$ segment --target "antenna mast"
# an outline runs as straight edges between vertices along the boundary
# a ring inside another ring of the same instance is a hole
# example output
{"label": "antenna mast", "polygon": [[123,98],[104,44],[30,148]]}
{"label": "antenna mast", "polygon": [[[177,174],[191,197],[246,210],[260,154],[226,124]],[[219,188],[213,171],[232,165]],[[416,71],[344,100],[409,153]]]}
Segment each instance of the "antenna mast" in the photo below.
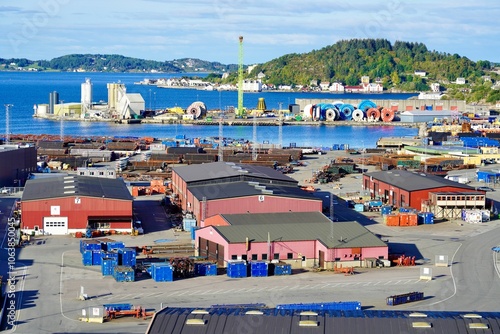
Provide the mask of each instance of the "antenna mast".
{"label": "antenna mast", "polygon": [[243,36],[239,36],[239,48],[238,69],[238,109],[236,113],[237,116],[243,116],[243,54],[244,56],[243,49]]}

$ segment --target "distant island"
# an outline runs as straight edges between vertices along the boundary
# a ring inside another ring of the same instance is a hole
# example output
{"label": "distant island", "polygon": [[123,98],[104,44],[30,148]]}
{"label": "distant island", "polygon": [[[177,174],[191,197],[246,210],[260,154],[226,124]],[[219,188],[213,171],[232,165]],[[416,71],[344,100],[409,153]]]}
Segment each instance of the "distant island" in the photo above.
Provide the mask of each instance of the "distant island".
{"label": "distant island", "polygon": [[[318,91],[327,90],[331,91],[355,89],[361,85],[368,83],[381,86],[382,91],[446,93],[444,98],[465,100],[471,102],[495,104],[500,101],[500,71],[495,63],[485,60],[474,62],[460,55],[428,50],[424,44],[420,43],[397,41],[393,44],[385,39],[354,39],[339,41],[322,49],[300,54],[288,54],[262,64],[244,65],[244,76],[247,81],[256,80],[269,87],[281,86],[296,90],[306,89]],[[86,54],[72,54],[48,60],[30,60],[23,58],[0,59],[0,71],[64,71],[87,72],[125,72],[144,73],[145,77],[153,73],[209,73],[203,80],[220,85],[235,85],[238,81],[238,64],[224,64],[192,58],[186,58],[167,61],[156,61],[127,57],[120,55]]]}

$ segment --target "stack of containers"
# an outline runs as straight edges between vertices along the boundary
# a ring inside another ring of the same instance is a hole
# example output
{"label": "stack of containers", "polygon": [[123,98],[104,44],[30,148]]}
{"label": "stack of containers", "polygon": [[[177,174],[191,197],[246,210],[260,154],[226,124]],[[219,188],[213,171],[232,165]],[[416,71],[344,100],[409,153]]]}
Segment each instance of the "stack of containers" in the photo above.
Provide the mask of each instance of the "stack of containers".
{"label": "stack of containers", "polygon": [[151,276],[154,281],[157,282],[169,282],[173,281],[173,266],[168,263],[152,263],[151,267],[149,269],[148,267],[148,272]]}
{"label": "stack of containers", "polygon": [[92,259],[93,251],[91,250],[87,250],[82,253],[82,262],[84,266],[92,266]]}
{"label": "stack of containers", "polygon": [[117,282],[131,282],[135,281],[135,269],[129,266],[115,266],[113,272],[113,276]]}
{"label": "stack of containers", "polygon": [[274,275],[278,276],[287,275],[291,275],[292,271],[291,268],[291,264],[281,263],[278,263],[274,264]]}
{"label": "stack of containers", "polygon": [[195,263],[195,275],[198,276],[216,276],[217,274],[217,265],[213,263],[206,263],[198,262],[200,263]]}
{"label": "stack of containers", "polygon": [[118,263],[125,266],[135,267],[136,263],[136,250],[132,248],[119,248],[117,249],[118,259]]}
{"label": "stack of containers", "polygon": [[347,301],[343,302],[328,302],[324,303],[290,304],[280,304],[276,306],[276,309],[281,310],[298,310],[317,311],[321,310],[344,311],[354,311],[361,310],[361,303],[357,301]]}
{"label": "stack of containers", "polygon": [[106,258],[102,258],[101,268],[101,272],[103,276],[113,276],[114,269],[118,264],[117,260],[116,258],[112,258],[104,257]]}
{"label": "stack of containers", "polygon": [[108,251],[107,244],[109,242],[114,242],[116,241],[108,238],[101,238],[96,240],[97,241],[100,243],[101,249],[101,250],[106,251]]}
{"label": "stack of containers", "polygon": [[80,253],[82,254],[85,252],[83,251],[94,250],[101,250],[101,245],[99,241],[92,239],[82,239],[84,240],[80,240]]}
{"label": "stack of containers", "polygon": [[268,263],[263,261],[253,261],[249,263],[251,277],[267,277],[268,275]]}
{"label": "stack of containers", "polygon": [[227,276],[231,278],[240,278],[247,277],[247,266],[245,261],[239,260],[232,260],[227,262]]}

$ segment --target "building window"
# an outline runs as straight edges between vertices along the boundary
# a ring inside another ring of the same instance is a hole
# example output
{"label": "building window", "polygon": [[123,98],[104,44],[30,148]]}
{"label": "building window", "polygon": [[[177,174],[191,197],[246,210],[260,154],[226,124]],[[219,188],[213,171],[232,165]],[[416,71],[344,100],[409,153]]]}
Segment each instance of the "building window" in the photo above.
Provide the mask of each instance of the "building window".
{"label": "building window", "polygon": [[287,253],[287,259],[289,260],[293,259],[293,253]]}
{"label": "building window", "polygon": [[242,260],[246,261],[247,259],[247,255],[245,254],[243,255],[242,255],[241,259],[242,257]]}
{"label": "building window", "polygon": [[256,254],[252,254],[251,258],[253,262],[254,261],[258,260],[258,255]]}
{"label": "building window", "polygon": [[333,259],[336,261],[340,261],[341,259],[337,257],[338,258]]}
{"label": "building window", "polygon": [[268,258],[268,254],[262,254],[262,258],[261,256],[262,260],[267,260]]}
{"label": "building window", "polygon": [[231,260],[237,260],[237,255],[232,254],[234,255],[231,256]]}
{"label": "building window", "polygon": [[273,259],[278,260],[280,259],[279,254],[280,253],[274,253],[273,255]]}

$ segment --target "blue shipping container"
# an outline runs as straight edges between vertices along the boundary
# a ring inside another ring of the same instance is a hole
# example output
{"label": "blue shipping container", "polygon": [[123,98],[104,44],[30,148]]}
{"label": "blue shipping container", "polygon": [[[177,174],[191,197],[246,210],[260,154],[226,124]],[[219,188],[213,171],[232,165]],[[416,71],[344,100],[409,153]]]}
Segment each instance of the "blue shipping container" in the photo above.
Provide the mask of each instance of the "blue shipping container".
{"label": "blue shipping container", "polygon": [[113,272],[113,276],[117,282],[131,282],[135,281],[135,272],[134,268],[127,266],[115,266]]}
{"label": "blue shipping container", "polygon": [[100,250],[101,248],[100,242],[96,240],[88,239],[83,239],[85,240],[80,240],[80,252],[83,254],[84,251],[91,250]]}
{"label": "blue shipping container", "polygon": [[104,304],[103,306],[105,310],[124,311],[132,310],[133,309],[133,305],[132,304],[124,303],[122,304]]}
{"label": "blue shipping container", "polygon": [[250,265],[250,271],[251,277],[267,277],[268,275],[268,264],[269,263],[265,262],[255,261],[257,262],[250,262],[249,267]]}
{"label": "blue shipping container", "polygon": [[191,229],[191,240],[195,240],[196,236],[196,231],[200,228],[195,226]]}
{"label": "blue shipping container", "polygon": [[227,268],[227,276],[231,278],[240,278],[247,277],[247,266],[245,261],[240,261],[234,260],[236,261],[228,261]]}
{"label": "blue shipping container", "polygon": [[388,206],[382,206],[381,209],[381,214],[383,215],[387,215],[392,213],[392,207],[387,205]]}
{"label": "blue shipping container", "polygon": [[434,222],[434,214],[431,212],[423,212],[418,214],[418,224],[433,224]]}
{"label": "blue shipping container", "polygon": [[110,258],[114,259],[117,264],[120,265],[118,254],[117,252],[109,252],[101,251],[101,257],[102,259],[106,258]]}
{"label": "blue shipping container", "polygon": [[281,304],[276,306],[276,309],[291,310],[300,310],[317,311],[322,310],[345,311],[354,311],[361,310],[361,303],[356,301],[349,301],[345,302],[335,302],[319,303],[297,304]]}
{"label": "blue shipping container", "polygon": [[82,262],[84,266],[90,266],[94,263],[92,263],[93,252],[90,250],[86,250],[88,251],[84,251],[82,255]]}
{"label": "blue shipping container", "polygon": [[107,251],[111,251],[115,249],[118,249],[125,248],[125,244],[123,242],[119,241],[115,241],[111,242],[107,242]]}
{"label": "blue shipping container", "polygon": [[119,259],[118,261],[121,265],[134,267],[136,264],[136,250],[131,248],[121,248],[119,249],[118,250]]}
{"label": "blue shipping container", "polygon": [[92,253],[92,265],[101,265],[102,256],[101,254],[101,250],[93,250]]}
{"label": "blue shipping container", "polygon": [[292,271],[291,268],[291,264],[275,264],[274,271],[274,275],[278,276],[285,275],[291,275]]}
{"label": "blue shipping container", "polygon": [[195,263],[195,275],[198,276],[216,276],[217,274],[217,265],[213,263]]}
{"label": "blue shipping container", "polygon": [[191,232],[194,226],[195,228],[196,226],[196,219],[183,218],[183,230],[189,232]]}
{"label": "blue shipping container", "polygon": [[423,300],[424,296],[423,292],[413,292],[411,293],[399,295],[395,295],[388,297],[387,297],[386,301],[387,305],[393,306],[421,300]]}
{"label": "blue shipping container", "polygon": [[118,265],[117,260],[113,258],[102,258],[101,268],[101,272],[103,276],[111,276],[113,275],[114,267]]}
{"label": "blue shipping container", "polygon": [[154,281],[159,282],[168,282],[173,281],[173,268],[170,264],[166,263],[153,263],[150,268],[150,274]]}

